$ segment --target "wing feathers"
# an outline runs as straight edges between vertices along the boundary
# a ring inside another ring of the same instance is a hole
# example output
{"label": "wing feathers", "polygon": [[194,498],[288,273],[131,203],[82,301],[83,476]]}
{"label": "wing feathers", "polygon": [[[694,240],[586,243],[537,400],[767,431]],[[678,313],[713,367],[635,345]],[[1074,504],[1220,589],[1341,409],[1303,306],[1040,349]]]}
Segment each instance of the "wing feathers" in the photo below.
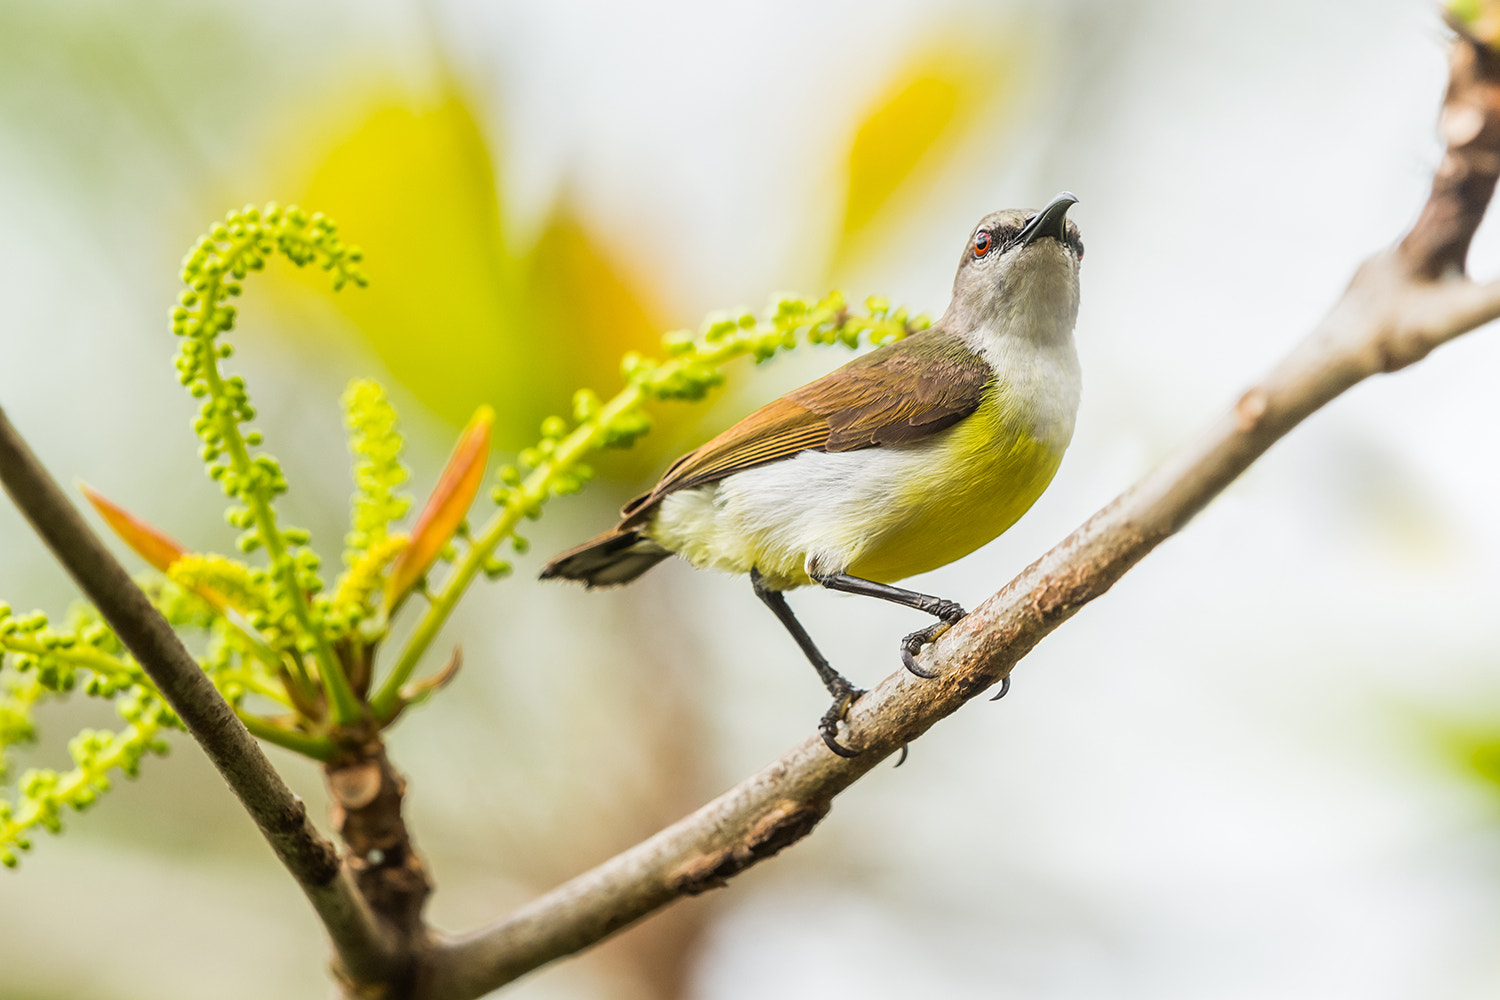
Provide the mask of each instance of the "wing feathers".
{"label": "wing feathers", "polygon": [[670,493],[726,478],[734,473],[790,457],[804,450],[846,451],[912,442],[951,426],[978,408],[993,374],[988,364],[957,338],[937,327],[878,349],[760,409],[672,465],[655,487],[624,506],[622,527],[643,522],[657,503]]}

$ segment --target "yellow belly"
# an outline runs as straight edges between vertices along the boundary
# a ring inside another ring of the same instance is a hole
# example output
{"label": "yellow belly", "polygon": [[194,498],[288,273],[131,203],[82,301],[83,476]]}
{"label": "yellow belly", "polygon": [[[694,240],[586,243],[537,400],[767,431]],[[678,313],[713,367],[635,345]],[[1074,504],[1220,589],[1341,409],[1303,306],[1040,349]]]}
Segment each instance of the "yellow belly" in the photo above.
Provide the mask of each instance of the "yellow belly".
{"label": "yellow belly", "polygon": [[733,475],[722,481],[670,495],[664,501],[650,530],[655,540],[699,567],[742,573],[758,569],[770,585],[782,589],[809,584],[808,565],[822,572],[843,572],[885,583],[938,568],[979,548],[1012,525],[1040,496],[1059,466],[1066,441],[1049,443],[1037,440],[1015,420],[1006,420],[993,396],[988,396],[978,410],[955,426],[917,443],[840,453],[812,452]]}
{"label": "yellow belly", "polygon": [[930,456],[905,483],[895,502],[901,514],[881,531],[847,569],[851,575],[887,583],[938,568],[971,553],[1009,528],[1030,508],[1048,486],[1061,462],[1063,451],[1003,425],[995,406],[988,404],[949,431]]}

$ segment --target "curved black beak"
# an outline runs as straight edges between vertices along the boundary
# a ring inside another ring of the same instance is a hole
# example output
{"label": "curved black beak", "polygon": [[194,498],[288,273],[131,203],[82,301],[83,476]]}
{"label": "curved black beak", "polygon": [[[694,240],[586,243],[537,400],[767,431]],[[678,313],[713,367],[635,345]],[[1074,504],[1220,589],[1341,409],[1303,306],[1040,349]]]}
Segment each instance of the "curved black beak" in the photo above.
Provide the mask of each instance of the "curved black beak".
{"label": "curved black beak", "polygon": [[1065,222],[1066,214],[1071,206],[1079,201],[1071,192],[1063,191],[1028,221],[1017,237],[1017,243],[1024,246],[1029,244],[1042,237],[1051,237],[1062,243],[1065,238]]}

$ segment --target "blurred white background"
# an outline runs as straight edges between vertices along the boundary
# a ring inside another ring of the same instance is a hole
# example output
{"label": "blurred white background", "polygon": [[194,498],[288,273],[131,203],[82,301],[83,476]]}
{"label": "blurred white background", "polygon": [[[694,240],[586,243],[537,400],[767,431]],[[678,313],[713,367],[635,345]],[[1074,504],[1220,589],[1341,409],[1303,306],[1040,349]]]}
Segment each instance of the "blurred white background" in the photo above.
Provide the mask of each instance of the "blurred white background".
{"label": "blurred white background", "polygon": [[[1447,44],[1436,6],[1422,0],[965,2],[764,0],[754,3],[220,3],[11,0],[0,10],[0,402],[60,480],[82,477],[197,548],[231,544],[188,428],[194,407],[174,382],[167,320],[181,251],[229,206],[274,198],[329,209],[367,250],[376,287],[401,281],[382,213],[421,184],[355,183],[414,144],[370,141],[372,124],[461,100],[483,151],[478,180],[431,168],[449,234],[486,209],[503,221],[495,274],[561,231],[585,234],[584,278],[605,261],[644,330],[696,325],[705,311],[837,286],[939,314],[965,237],[982,213],[1074,191],[1087,250],[1078,338],[1086,389],[1074,444],[1054,485],[1020,525],[981,552],[911,584],[974,605],[1207,422],[1318,319],[1364,255],[1396,238],[1421,206],[1433,167]],[[1471,742],[1500,739],[1500,338],[1485,329],[1402,374],[1363,385],[1295,432],[1190,526],[1021,663],[1006,701],[969,707],[841,798],[815,837],[721,890],[512,988],[515,997],[869,998],[1488,998],[1500,991],[1500,791],[1465,761]],[[550,506],[514,579],[477,588],[444,639],[465,644],[468,666],[454,686],[392,733],[392,755],[410,780],[409,819],[439,883],[429,913],[442,926],[464,930],[612,854],[746,775],[810,732],[826,700],[800,655],[743,582],[668,564],[628,590],[592,594],[533,581],[543,557],[610,524],[611,509],[703,429],[692,414],[582,497]],[[318,997],[327,994],[325,949],[308,908],[191,743],[177,747],[0,877],[0,998]],[[284,273],[247,288],[237,354],[293,486],[286,505],[334,560],[349,486],[335,398],[353,374],[395,379],[419,495],[429,487],[455,429],[441,386],[469,351],[511,336],[522,361],[473,390],[518,421],[564,406],[571,385],[606,382],[624,343],[569,341],[567,323],[501,331],[444,314],[433,289],[462,304],[488,295],[455,235],[410,324],[394,330]],[[865,219],[855,205],[860,126],[909,80],[951,69],[959,81],[952,128]],[[867,686],[897,667],[896,642],[919,617],[866,600],[799,592],[790,599],[834,662]],[[0,599],[61,614],[75,593],[7,504],[0,504]],[[710,421],[723,422],[845,358],[812,350],[733,377]],[[111,718],[99,705],[73,704],[40,717],[45,739],[26,762],[62,767],[67,735]],[[1500,273],[1500,243],[1486,228],[1470,262],[1479,276]],[[322,803],[316,769],[276,752],[300,792]],[[402,367],[412,350],[441,361],[425,383]]]}

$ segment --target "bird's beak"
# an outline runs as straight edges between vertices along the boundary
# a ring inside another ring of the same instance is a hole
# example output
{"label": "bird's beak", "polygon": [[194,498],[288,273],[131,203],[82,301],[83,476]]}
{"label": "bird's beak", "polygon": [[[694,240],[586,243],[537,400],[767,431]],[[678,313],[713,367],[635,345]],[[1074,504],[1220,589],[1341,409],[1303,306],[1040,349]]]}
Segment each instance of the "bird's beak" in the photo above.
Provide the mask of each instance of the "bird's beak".
{"label": "bird's beak", "polygon": [[1051,237],[1063,243],[1065,236],[1065,218],[1069,208],[1079,200],[1070,192],[1064,191],[1059,194],[1027,222],[1016,239],[1019,245],[1025,246],[1042,237]]}

